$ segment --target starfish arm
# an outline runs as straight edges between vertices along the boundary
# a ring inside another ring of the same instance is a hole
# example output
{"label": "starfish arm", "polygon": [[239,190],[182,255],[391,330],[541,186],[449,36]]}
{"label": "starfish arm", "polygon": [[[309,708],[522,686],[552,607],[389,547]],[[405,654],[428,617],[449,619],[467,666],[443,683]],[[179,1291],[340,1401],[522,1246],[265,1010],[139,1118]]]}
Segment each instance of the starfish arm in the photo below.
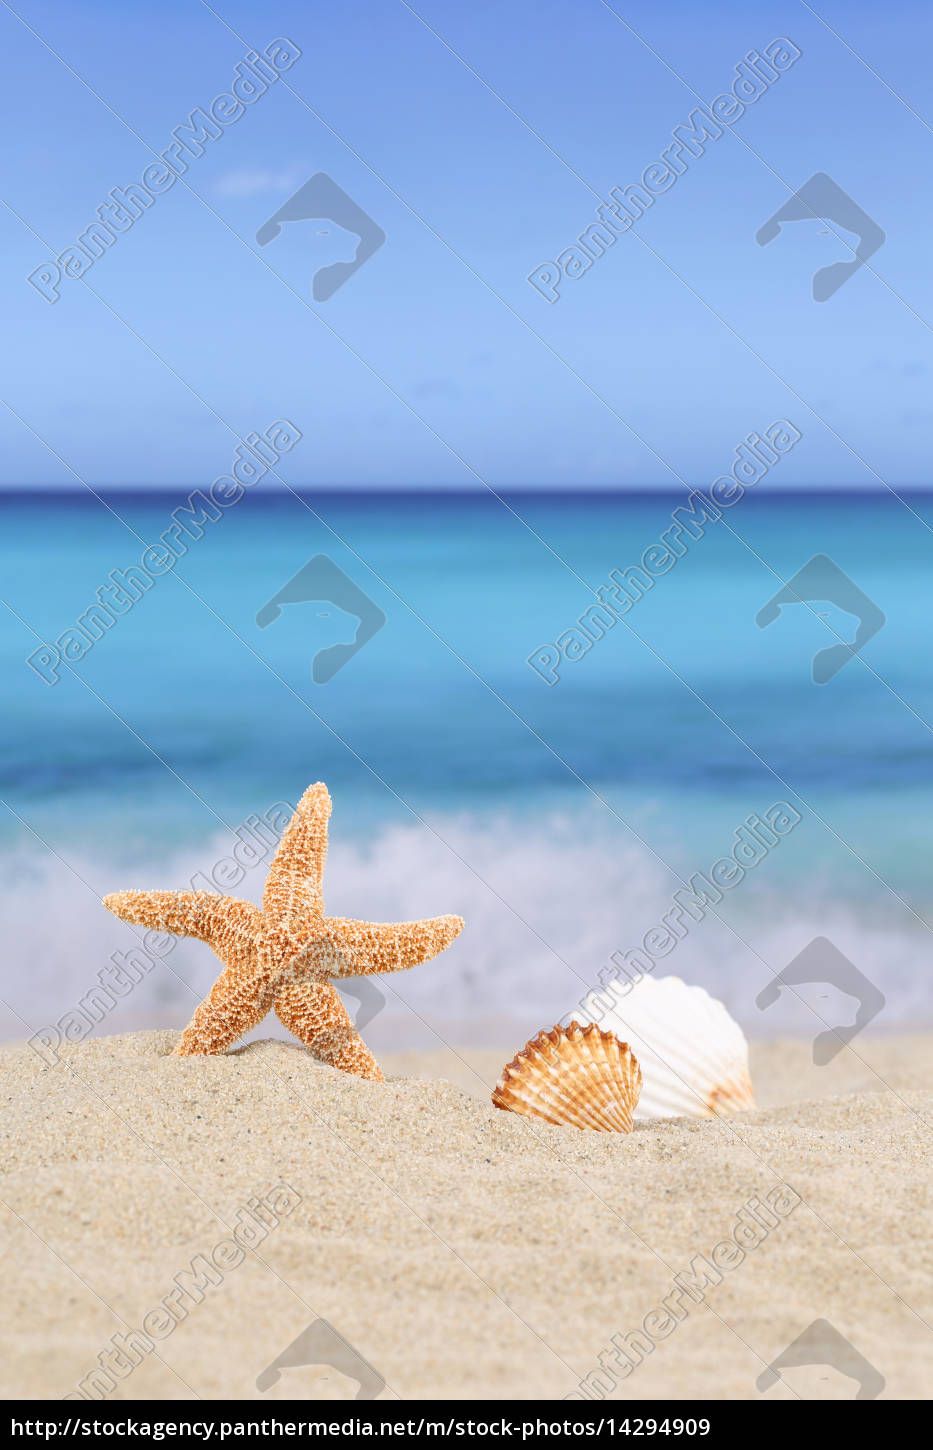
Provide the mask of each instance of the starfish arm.
{"label": "starfish arm", "polygon": [[306,917],[310,914],[320,915],[323,910],[322,883],[327,851],[328,821],[331,811],[331,800],[325,785],[319,781],[305,791],[273,857],[264,891],[263,910],[269,915]]}
{"label": "starfish arm", "polygon": [[259,910],[250,903],[207,892],[163,891],[123,891],[108,895],[102,900],[105,907],[122,920],[165,933],[190,937],[210,943],[219,957],[228,965],[251,942],[261,918]]}
{"label": "starfish arm", "polygon": [[384,1081],[383,1073],[355,1029],[337,992],[328,982],[308,981],[281,985],[275,995],[275,1011],[283,1025],[321,1060],[351,1074],[375,1081]]}
{"label": "starfish arm", "polygon": [[272,1003],[272,973],[270,961],[260,959],[256,944],[261,915],[253,904],[206,892],[158,891],[123,891],[104,898],[104,905],[121,919],[159,931],[195,938],[209,943],[226,966],[207,997],[198,1008],[175,1050],[177,1055],[219,1053],[264,1018]]}
{"label": "starfish arm", "polygon": [[426,920],[397,923],[369,923],[337,918],[324,918],[325,936],[315,941],[315,965],[330,977],[348,977],[404,970],[435,957],[455,939],[463,929],[463,919],[458,916],[449,915]]}
{"label": "starfish arm", "polygon": [[121,920],[171,934],[194,937],[201,940],[208,940],[213,926],[215,912],[207,905],[212,900],[216,909],[217,899],[204,892],[126,890],[109,894],[103,898],[103,905]]}
{"label": "starfish arm", "polygon": [[175,1056],[219,1054],[261,1021],[272,1007],[274,993],[272,961],[269,953],[259,949],[254,941],[248,944],[241,942],[226,969],[216,980],[207,998],[199,1005],[175,1049]]}

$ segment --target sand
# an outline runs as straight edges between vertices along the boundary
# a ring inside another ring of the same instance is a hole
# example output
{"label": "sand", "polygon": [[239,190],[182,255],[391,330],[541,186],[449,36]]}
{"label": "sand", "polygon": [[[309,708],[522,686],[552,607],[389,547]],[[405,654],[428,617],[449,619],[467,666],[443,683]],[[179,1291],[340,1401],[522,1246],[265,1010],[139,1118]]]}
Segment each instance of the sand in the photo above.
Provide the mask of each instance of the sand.
{"label": "sand", "polygon": [[[2,1396],[209,1399],[351,1398],[362,1380],[368,1393],[392,1397],[560,1399],[586,1381],[591,1394],[612,1399],[852,1397],[854,1382],[826,1365],[796,1368],[763,1393],[755,1379],[813,1321],[825,1318],[885,1380],[884,1397],[926,1396],[933,1336],[929,1161],[933,1124],[929,1037],[861,1039],[826,1068],[813,1067],[806,1042],[753,1046],[752,1068],[761,1107],[728,1123],[679,1120],[641,1125],[628,1137],[552,1128],[493,1110],[486,1094],[509,1050],[384,1057],[388,1084],[364,1082],[319,1065],[299,1046],[270,1040],[215,1059],[173,1059],[174,1032],[149,1032],[88,1040],[46,1069],[28,1045],[0,1051],[4,1317]],[[313,1323],[297,1364],[261,1394],[256,1378]],[[675,1295],[675,1278],[719,1244],[707,1283]],[[632,1367],[605,1352],[647,1320]],[[209,1279],[185,1294],[173,1282],[195,1261],[196,1274],[213,1255]],[[121,1333],[130,1345],[95,1382],[86,1378]],[[744,1205],[775,1204],[756,1230]],[[230,1232],[251,1223],[252,1246],[238,1247]]]}

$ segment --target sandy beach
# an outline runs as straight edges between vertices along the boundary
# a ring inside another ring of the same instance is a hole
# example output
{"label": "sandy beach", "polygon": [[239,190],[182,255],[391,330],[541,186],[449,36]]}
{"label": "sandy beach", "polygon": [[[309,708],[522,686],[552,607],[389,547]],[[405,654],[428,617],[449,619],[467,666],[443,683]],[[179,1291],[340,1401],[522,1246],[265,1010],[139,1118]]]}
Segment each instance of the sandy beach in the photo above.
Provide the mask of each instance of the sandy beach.
{"label": "sandy beach", "polygon": [[[269,1040],[215,1059],[173,1059],[174,1032],[142,1032],[84,1041],[49,1068],[24,1044],[0,1051],[2,1211],[6,1301],[3,1396],[204,1399],[352,1398],[358,1391],[390,1397],[556,1399],[577,1391],[618,1401],[646,1396],[724,1398],[852,1397],[854,1381],[824,1364],[795,1368],[763,1392],[755,1380],[814,1320],[826,1319],[885,1380],[884,1397],[927,1395],[933,1300],[930,1239],[931,1038],[862,1038],[826,1068],[813,1067],[808,1042],[752,1045],[752,1072],[760,1108],[731,1121],[641,1123],[629,1137],[547,1127],[492,1109],[487,1092],[513,1048],[385,1057],[386,1085],[357,1080],[316,1063],[301,1046]],[[298,1339],[297,1364],[259,1378]]]}

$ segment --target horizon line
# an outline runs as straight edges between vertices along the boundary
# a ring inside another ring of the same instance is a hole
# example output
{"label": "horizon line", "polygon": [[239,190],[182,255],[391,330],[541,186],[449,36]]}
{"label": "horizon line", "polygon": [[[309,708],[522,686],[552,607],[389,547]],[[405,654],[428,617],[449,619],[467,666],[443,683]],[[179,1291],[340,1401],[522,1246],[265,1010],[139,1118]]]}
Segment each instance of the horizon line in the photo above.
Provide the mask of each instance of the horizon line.
{"label": "horizon line", "polygon": [[[515,483],[495,488],[474,485],[412,484],[284,484],[274,480],[261,492],[254,492],[253,497],[322,495],[327,497],[422,495],[437,497],[493,497],[518,493],[567,497],[596,496],[678,497],[708,489],[709,484],[607,484],[555,485]],[[165,495],[211,487],[198,480],[169,483],[88,484],[66,483],[12,484],[0,482],[0,497],[61,496],[80,498],[98,495]],[[896,498],[899,492],[933,494],[932,482],[901,484],[896,487],[876,484],[829,483],[746,486],[746,492],[774,498],[785,496],[850,495],[854,494]]]}

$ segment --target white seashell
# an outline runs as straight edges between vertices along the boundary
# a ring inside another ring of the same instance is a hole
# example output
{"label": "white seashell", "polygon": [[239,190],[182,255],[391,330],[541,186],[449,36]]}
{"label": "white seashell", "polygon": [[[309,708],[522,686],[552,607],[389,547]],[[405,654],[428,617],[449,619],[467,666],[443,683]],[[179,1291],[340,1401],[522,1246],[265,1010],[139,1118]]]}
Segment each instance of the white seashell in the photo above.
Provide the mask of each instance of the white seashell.
{"label": "white seashell", "polygon": [[748,1068],[748,1045],[742,1030],[723,1005],[702,988],[685,984],[679,977],[644,977],[627,990],[616,981],[589,993],[580,1009],[569,1015],[578,1023],[594,1023],[628,1042],[642,1069],[643,1085],[635,1116],[637,1120],[683,1116],[708,1117],[753,1109],[754,1096]]}

